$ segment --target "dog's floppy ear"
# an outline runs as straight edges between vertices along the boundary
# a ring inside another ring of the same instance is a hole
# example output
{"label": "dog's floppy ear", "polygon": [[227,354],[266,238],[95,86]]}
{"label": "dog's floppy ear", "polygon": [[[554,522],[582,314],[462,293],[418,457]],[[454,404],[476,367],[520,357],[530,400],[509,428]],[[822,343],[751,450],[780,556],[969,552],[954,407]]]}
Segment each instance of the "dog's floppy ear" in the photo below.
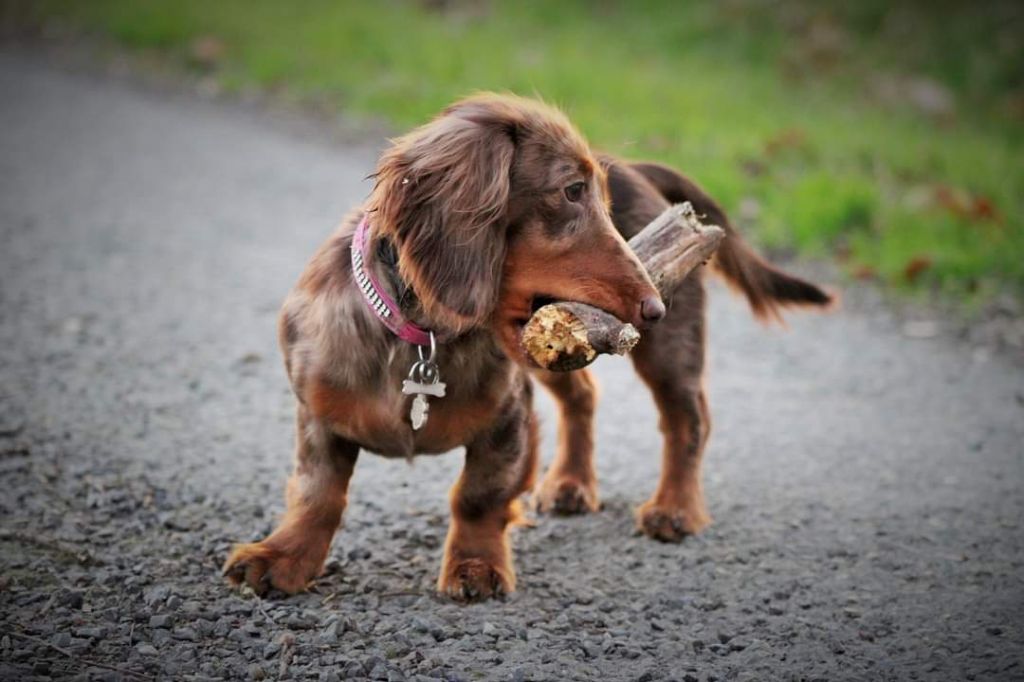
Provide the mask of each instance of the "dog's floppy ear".
{"label": "dog's floppy ear", "polygon": [[399,274],[410,284],[431,320],[450,330],[463,331],[487,321],[496,303],[504,259],[511,169],[514,159],[516,126],[506,108],[486,100],[469,100],[451,107],[442,116],[395,141],[394,146],[382,156],[376,175],[376,184],[370,200],[371,223],[394,241],[399,255]]}

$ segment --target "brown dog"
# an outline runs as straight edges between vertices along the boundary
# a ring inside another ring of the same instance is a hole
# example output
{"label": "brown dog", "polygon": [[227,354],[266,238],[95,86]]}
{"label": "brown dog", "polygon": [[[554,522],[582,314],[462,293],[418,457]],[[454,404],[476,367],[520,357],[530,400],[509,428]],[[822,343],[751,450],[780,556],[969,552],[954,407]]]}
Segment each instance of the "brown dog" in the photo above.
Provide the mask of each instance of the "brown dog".
{"label": "brown dog", "polygon": [[[380,160],[371,197],[318,251],[283,306],[279,333],[287,372],[298,399],[296,467],[288,485],[287,512],[279,527],[264,541],[236,547],[224,566],[227,577],[263,592],[269,585],[290,593],[302,590],[320,572],[346,504],[348,483],[361,449],[396,458],[466,447],[465,468],[451,492],[452,517],[438,583],[439,591],[460,599],[487,597],[515,589],[515,578],[507,536],[507,527],[519,517],[518,497],[532,487],[537,458],[537,427],[531,404],[532,389],[518,341],[520,330],[537,306],[550,299],[583,301],[645,328],[665,316],[665,306],[625,241],[670,202],[688,199],[713,222],[728,226],[719,209],[687,180],[659,166],[628,166],[596,158],[561,112],[530,99],[484,94],[454,104],[430,123],[397,140]],[[675,539],[708,523],[699,481],[700,452],[707,435],[707,414],[699,379],[703,360],[703,291],[699,275],[679,287],[672,316],[648,334],[633,355],[638,370],[655,392],[666,437],[664,472],[658,494],[640,510],[641,527],[656,538]],[[540,508],[572,513],[598,508],[592,463],[593,381],[586,372],[538,375],[563,405],[559,452],[537,495]],[[437,371],[448,386],[444,397],[432,399],[427,423],[415,430],[403,384],[422,350],[392,333],[369,295],[360,262],[397,304],[396,315],[434,333],[438,341]],[[761,314],[773,314],[781,303],[827,303],[823,291],[768,267],[734,237],[721,249],[718,264]],[[363,261],[354,262],[351,250],[355,233],[369,240]]]}
{"label": "brown dog", "polygon": [[[650,389],[660,413],[660,427],[664,437],[661,478],[654,495],[637,509],[637,524],[644,533],[662,541],[680,541],[685,535],[698,533],[711,522],[704,499],[700,475],[702,452],[710,433],[711,423],[703,384],[705,296],[702,267],[697,269],[669,295],[669,313],[659,325],[644,334],[631,355],[636,370]],[[782,307],[800,305],[828,307],[833,298],[819,287],[778,270],[760,258],[736,233],[722,209],[696,184],[668,167],[647,163],[627,163],[605,156],[600,162],[607,173],[614,225],[626,239],[631,238],[671,204],[690,201],[706,222],[724,227],[727,236],[711,262],[727,281],[746,296],[756,316],[764,320],[779,319]],[[540,510],[564,513],[596,511],[599,505],[592,457],[595,383],[587,370],[567,373],[539,375],[560,403],[559,444],[554,461],[537,490],[536,501]]]}

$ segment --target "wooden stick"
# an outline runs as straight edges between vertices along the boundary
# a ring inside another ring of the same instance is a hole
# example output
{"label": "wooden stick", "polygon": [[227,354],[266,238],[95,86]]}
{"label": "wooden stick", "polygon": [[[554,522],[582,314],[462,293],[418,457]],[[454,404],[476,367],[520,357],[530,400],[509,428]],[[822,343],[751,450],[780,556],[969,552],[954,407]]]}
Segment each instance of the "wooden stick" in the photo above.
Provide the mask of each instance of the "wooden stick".
{"label": "wooden stick", "polygon": [[571,302],[558,302],[544,306],[536,311],[525,326],[522,335],[522,343],[529,356],[542,368],[554,371],[568,371],[584,367],[592,362],[598,354],[607,353],[622,355],[632,349],[641,337],[633,324],[623,323],[613,316],[601,310],[583,303]]}
{"label": "wooden stick", "polygon": [[669,207],[628,242],[645,268],[663,298],[669,297],[678,284],[689,275],[691,271],[708,260],[717,249],[725,235],[725,231],[719,226],[702,224],[690,202],[683,202]]}
{"label": "wooden stick", "polygon": [[[521,338],[522,345],[528,355],[539,367],[554,371],[570,371],[587,366],[600,354],[623,354],[631,350],[641,338],[634,325],[622,322],[609,313],[586,304],[575,302],[556,302],[538,309],[524,327]],[[670,206],[628,242],[663,298],[667,298],[679,283],[697,266],[707,261],[718,247],[725,234],[721,227],[701,224],[690,202]]]}

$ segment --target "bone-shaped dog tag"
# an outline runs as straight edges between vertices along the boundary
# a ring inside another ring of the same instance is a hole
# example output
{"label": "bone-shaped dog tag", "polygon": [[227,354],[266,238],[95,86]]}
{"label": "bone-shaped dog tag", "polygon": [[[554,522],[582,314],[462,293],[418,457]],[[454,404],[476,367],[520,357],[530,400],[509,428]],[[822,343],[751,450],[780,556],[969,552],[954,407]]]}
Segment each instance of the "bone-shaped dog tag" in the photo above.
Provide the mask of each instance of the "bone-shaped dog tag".
{"label": "bone-shaped dog tag", "polygon": [[413,400],[410,415],[410,419],[413,430],[418,430],[426,423],[429,413],[429,403],[426,397],[422,394],[417,394]]}
{"label": "bone-shaped dog tag", "polygon": [[418,430],[426,423],[429,413],[429,404],[427,396],[440,397],[445,397],[446,384],[437,380],[431,383],[424,383],[407,379],[403,381],[402,394],[414,396],[410,412],[410,419],[413,430]]}

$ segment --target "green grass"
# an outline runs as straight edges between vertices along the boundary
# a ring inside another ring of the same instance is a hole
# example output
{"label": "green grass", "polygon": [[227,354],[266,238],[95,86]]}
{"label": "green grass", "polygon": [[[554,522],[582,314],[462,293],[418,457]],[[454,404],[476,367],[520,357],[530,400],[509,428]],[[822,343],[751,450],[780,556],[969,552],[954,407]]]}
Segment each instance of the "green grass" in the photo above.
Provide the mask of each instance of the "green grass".
{"label": "green grass", "polygon": [[[226,48],[213,74],[227,90],[260,87],[290,98],[328,104],[350,119],[384,120],[398,132],[424,121],[454,98],[481,88],[541,96],[564,107],[595,146],[629,157],[663,160],[693,175],[724,203],[752,239],[766,247],[839,260],[851,273],[873,277],[898,288],[979,300],[995,290],[1024,291],[1024,14],[1014,5],[942,3],[942,10],[923,11],[877,0],[858,3],[734,0],[712,3],[600,1],[520,2],[433,2],[279,2],[275,0],[43,0],[28,6],[37,19],[108,37],[129,49],[160,53],[186,69],[197,68],[189,47],[200,36],[215,36]],[[956,100],[953,113],[924,112],[906,97],[905,77],[941,84]],[[917,260],[920,275],[909,278],[906,268]]]}

